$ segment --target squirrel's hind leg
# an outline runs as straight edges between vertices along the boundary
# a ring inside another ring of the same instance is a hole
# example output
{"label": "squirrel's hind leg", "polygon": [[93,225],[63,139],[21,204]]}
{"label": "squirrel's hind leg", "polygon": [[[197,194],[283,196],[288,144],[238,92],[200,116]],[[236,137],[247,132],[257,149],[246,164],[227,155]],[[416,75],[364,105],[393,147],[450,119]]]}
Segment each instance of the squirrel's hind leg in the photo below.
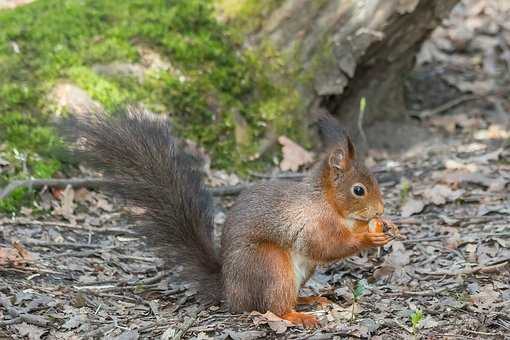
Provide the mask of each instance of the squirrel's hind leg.
{"label": "squirrel's hind leg", "polygon": [[256,310],[262,313],[270,311],[279,316],[294,323],[309,327],[318,323],[315,317],[302,313],[295,312],[294,307],[296,306],[298,289],[296,288],[295,277],[291,256],[288,252],[272,242],[261,242],[257,246],[248,247],[225,256],[223,266],[226,299],[231,310],[235,312]]}

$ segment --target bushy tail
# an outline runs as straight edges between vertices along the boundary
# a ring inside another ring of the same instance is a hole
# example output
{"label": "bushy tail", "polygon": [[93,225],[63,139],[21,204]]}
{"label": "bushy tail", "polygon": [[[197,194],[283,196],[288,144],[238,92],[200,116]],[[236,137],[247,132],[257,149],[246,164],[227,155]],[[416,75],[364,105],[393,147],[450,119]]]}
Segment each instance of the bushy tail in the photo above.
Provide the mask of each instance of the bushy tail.
{"label": "bushy tail", "polygon": [[210,298],[220,297],[220,277],[221,265],[213,244],[213,228],[212,197],[204,186],[201,172],[194,165],[193,159],[182,151],[170,133],[170,126],[167,120],[143,111],[129,110],[127,114],[113,119],[101,113],[78,121],[78,132],[79,136],[78,151],[95,168],[104,172],[106,179],[105,188],[110,192],[126,200],[129,205],[140,209],[133,209],[141,212],[135,216],[143,228],[142,232],[148,239],[150,245],[155,247],[156,252],[170,265],[183,265],[184,269],[182,274],[185,278],[199,283],[202,291]]}

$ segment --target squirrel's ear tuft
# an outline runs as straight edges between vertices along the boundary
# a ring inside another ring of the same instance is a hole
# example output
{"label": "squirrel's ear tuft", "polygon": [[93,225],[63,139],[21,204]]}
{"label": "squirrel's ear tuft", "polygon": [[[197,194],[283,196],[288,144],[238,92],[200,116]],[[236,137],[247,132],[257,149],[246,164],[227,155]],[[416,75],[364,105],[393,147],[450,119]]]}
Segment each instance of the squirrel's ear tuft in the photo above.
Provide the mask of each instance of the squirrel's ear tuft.
{"label": "squirrel's ear tuft", "polygon": [[355,149],[350,137],[347,136],[346,141],[342,146],[342,144],[338,145],[330,151],[329,158],[328,156],[328,161],[330,168],[335,169],[342,171],[346,170],[350,167],[351,163],[355,158]]}
{"label": "squirrel's ear tuft", "polygon": [[328,162],[331,169],[333,169],[343,171],[349,168],[349,160],[347,157],[346,149],[342,147],[337,147],[331,151],[328,158]]}

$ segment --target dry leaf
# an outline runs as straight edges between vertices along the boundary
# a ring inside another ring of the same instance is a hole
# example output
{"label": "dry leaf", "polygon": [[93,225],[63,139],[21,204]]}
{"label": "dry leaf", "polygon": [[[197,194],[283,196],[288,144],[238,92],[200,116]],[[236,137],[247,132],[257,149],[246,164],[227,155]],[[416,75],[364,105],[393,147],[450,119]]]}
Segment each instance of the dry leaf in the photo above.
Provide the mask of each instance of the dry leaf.
{"label": "dry leaf", "polygon": [[75,206],[74,201],[74,189],[70,186],[68,185],[60,197],[60,206],[56,208],[53,210],[53,214],[62,216],[69,220],[72,220]]}
{"label": "dry leaf", "polygon": [[290,170],[296,172],[302,166],[311,163],[313,160],[313,153],[309,152],[299,145],[285,136],[281,136],[277,139],[282,146],[283,159],[280,163],[280,168],[282,171],[286,171]]}
{"label": "dry leaf", "polygon": [[227,330],[227,332],[226,332],[231,339],[236,340],[248,340],[265,338],[265,337],[267,333],[264,331],[256,331],[258,330],[246,331],[238,332],[231,330]]}
{"label": "dry leaf", "polygon": [[480,292],[476,294],[471,295],[470,299],[473,304],[477,306],[481,310],[490,310],[494,307],[494,303],[499,299],[500,293],[494,290],[489,284],[480,288]]}
{"label": "dry leaf", "polygon": [[24,323],[18,324],[13,326],[18,332],[20,336],[28,338],[30,340],[37,340],[41,339],[41,336],[48,331],[40,327],[23,322]]}
{"label": "dry leaf", "polygon": [[107,212],[111,212],[113,210],[113,206],[109,201],[102,197],[98,195],[96,198],[97,198],[97,204],[96,202],[97,207]]}
{"label": "dry leaf", "polygon": [[12,242],[13,247],[15,248],[23,259],[27,261],[31,261],[33,258],[31,254],[27,251],[19,241],[16,240]]}
{"label": "dry leaf", "polygon": [[401,207],[401,216],[404,217],[410,217],[411,215],[419,213],[423,210],[425,206],[423,202],[419,200],[413,199],[408,199],[405,204]]}
{"label": "dry leaf", "polygon": [[380,280],[390,276],[395,272],[395,267],[389,264],[383,264],[382,266],[378,268],[374,271],[373,276],[376,280]]}
{"label": "dry leaf", "polygon": [[505,139],[510,138],[510,132],[506,130],[501,126],[496,124],[492,124],[487,130],[481,130],[476,133],[475,133],[474,137],[479,140],[496,139]]}
{"label": "dry leaf", "polygon": [[508,181],[502,177],[498,178],[490,178],[483,174],[479,172],[456,171],[448,173],[442,176],[441,181],[448,184],[456,187],[464,182],[468,183],[472,183],[480,185],[487,187],[491,191],[500,191],[504,189]]}
{"label": "dry leaf", "polygon": [[422,195],[427,201],[436,205],[442,205],[448,202],[454,201],[460,197],[461,197],[464,192],[463,190],[452,190],[449,186],[439,184],[425,190]]}
{"label": "dry leaf", "polygon": [[331,310],[330,314],[337,320],[352,320],[354,316],[358,314],[362,311],[361,306],[357,303],[353,303],[352,305],[345,307],[345,308],[338,305],[335,305],[333,309]]}
{"label": "dry leaf", "polygon": [[253,320],[254,324],[258,326],[258,325],[263,324],[268,324],[269,327],[278,334],[282,334],[286,331],[288,327],[295,326],[291,322],[283,319],[279,317],[273,313],[269,311],[263,314],[256,311],[254,311],[249,314],[256,317]]}
{"label": "dry leaf", "polygon": [[9,267],[7,266],[16,267],[23,267],[25,264],[33,259],[32,255],[23,247],[19,241],[13,241],[13,248],[7,247],[0,247],[0,266]]}

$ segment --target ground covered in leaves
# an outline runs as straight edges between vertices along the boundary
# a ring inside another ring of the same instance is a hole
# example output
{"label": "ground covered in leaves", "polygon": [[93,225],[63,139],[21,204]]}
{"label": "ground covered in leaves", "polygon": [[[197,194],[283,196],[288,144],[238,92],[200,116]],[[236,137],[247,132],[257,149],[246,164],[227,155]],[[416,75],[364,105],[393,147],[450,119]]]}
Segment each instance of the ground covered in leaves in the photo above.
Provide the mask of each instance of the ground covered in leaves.
{"label": "ground covered in leaves", "polygon": [[[399,227],[406,240],[392,242],[383,249],[363,254],[319,270],[303,290],[302,295],[322,294],[335,303],[329,306],[303,308],[320,319],[321,327],[313,331],[291,326],[274,315],[253,313],[232,315],[222,306],[203,307],[196,302],[196,289],[178,279],[179,268],[161,273],[161,263],[135,234],[136,228],[126,220],[121,206],[113,199],[86,188],[46,188],[38,192],[37,209],[23,208],[17,214],[0,216],[0,337],[39,339],[105,338],[118,339],[156,338],[237,339],[273,338],[322,339],[341,337],[384,339],[423,337],[436,339],[507,338],[510,333],[510,161],[510,97],[508,91],[510,63],[510,14],[495,7],[500,1],[464,1],[424,47],[418,60],[421,66],[433,65],[428,74],[433,80],[415,101],[412,116],[429,138],[400,153],[388,153],[374,145],[367,159],[379,180],[386,203],[386,213]],[[279,141],[284,145],[282,168],[292,170],[311,160],[313,156],[284,138]],[[217,195],[216,223],[220,230],[234,196]],[[237,176],[210,170],[209,181],[212,186],[235,185],[240,181]],[[454,91],[452,97],[436,105],[429,104],[446,94],[445,88]],[[282,175],[279,169],[266,176],[253,174],[253,181]],[[10,166],[4,159],[0,170]]]}

